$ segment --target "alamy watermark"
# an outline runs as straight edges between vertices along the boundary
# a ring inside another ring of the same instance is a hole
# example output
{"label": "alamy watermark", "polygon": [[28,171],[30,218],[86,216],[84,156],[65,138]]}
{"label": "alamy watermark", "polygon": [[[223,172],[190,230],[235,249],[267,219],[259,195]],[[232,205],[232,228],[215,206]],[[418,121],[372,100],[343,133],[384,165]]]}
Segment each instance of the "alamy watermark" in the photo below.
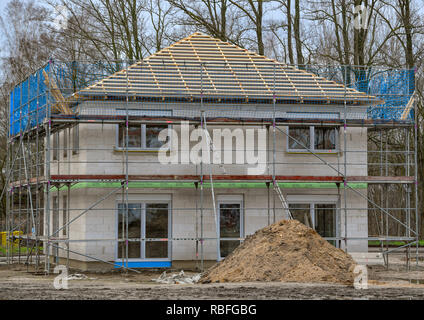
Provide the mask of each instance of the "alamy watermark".
{"label": "alamy watermark", "polygon": [[53,25],[55,29],[59,31],[62,30],[67,29],[68,25],[69,13],[69,9],[65,6],[61,5],[57,5],[54,9],[55,18],[53,21]]}
{"label": "alamy watermark", "polygon": [[68,289],[68,270],[66,266],[62,265],[59,265],[55,267],[53,272],[56,274],[59,273],[59,275],[54,278],[53,287],[58,290],[64,289]]}
{"label": "alamy watermark", "polygon": [[368,273],[367,266],[365,265],[356,265],[353,271],[354,274],[356,275],[354,279],[354,288],[357,289],[368,289]]}
{"label": "alamy watermark", "polygon": [[355,29],[367,29],[368,27],[369,15],[369,11],[367,7],[363,4],[355,6],[353,10],[354,18],[353,24]]}
{"label": "alamy watermark", "polygon": [[265,173],[267,165],[267,130],[264,128],[248,128],[244,130],[240,128],[228,129],[230,128],[216,129],[212,129],[212,138],[206,129],[200,128],[195,128],[190,132],[189,121],[182,121],[180,127],[180,133],[172,128],[168,128],[161,131],[158,138],[160,142],[164,142],[158,153],[159,162],[164,165],[175,164],[214,164],[218,165],[233,164],[247,164],[247,175],[259,175]]}

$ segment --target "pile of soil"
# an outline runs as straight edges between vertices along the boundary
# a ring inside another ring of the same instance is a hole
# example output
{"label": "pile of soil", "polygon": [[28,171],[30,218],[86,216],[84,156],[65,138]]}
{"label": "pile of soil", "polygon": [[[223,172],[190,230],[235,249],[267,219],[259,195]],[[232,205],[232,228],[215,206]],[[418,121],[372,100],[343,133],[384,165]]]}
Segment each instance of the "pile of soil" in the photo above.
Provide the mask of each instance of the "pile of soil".
{"label": "pile of soil", "polygon": [[318,282],[335,283],[351,285],[354,279],[353,270],[356,264],[350,255],[335,247],[325,240],[314,230],[295,220],[282,220],[276,223],[259,230],[253,235],[246,237],[245,241],[223,260],[212,267],[200,278],[199,283],[222,282],[245,282],[254,281],[303,282],[317,283]]}

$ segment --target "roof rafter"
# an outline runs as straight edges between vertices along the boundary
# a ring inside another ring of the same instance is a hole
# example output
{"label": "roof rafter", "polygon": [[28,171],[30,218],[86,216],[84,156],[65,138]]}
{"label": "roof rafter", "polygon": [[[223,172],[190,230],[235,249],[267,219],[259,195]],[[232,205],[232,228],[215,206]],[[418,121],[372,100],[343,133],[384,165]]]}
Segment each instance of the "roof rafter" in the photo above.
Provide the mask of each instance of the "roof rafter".
{"label": "roof rafter", "polygon": [[[295,100],[299,103],[317,103],[322,104],[347,102],[356,104],[373,105],[382,103],[382,101],[374,97],[316,75],[308,71],[295,68],[221,40],[213,38],[198,31],[187,37],[137,63],[100,81],[93,85],[81,90],[78,94],[86,97],[102,95],[126,95],[126,88],[130,88],[130,95],[137,97],[146,97],[177,98],[186,97],[191,99],[201,96],[215,99],[236,98],[248,101],[259,99]],[[125,75],[127,69],[129,76],[128,85]],[[203,83],[200,79],[203,72]]]}

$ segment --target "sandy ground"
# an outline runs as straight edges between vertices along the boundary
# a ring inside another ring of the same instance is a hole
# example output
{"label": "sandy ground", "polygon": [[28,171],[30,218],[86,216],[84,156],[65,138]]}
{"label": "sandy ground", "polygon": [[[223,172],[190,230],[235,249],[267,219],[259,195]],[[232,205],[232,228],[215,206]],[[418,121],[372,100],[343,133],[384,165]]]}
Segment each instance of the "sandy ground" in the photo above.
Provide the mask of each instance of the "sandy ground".
{"label": "sandy ground", "polygon": [[161,272],[145,271],[141,274],[129,273],[94,274],[84,273],[89,279],[81,280],[70,280],[68,289],[56,290],[53,285],[53,281],[56,275],[38,275],[26,272],[26,267],[22,265],[9,265],[0,264],[0,300],[47,299],[58,299],[69,300],[82,299],[86,300],[93,299],[178,299],[218,299],[222,300],[241,299],[370,299],[424,299],[424,269],[406,272],[404,267],[393,266],[388,271],[382,266],[375,266],[369,267],[369,288],[360,290],[351,287],[342,285],[286,283],[270,282],[210,284],[180,285],[166,285],[154,283],[151,279],[158,277]]}

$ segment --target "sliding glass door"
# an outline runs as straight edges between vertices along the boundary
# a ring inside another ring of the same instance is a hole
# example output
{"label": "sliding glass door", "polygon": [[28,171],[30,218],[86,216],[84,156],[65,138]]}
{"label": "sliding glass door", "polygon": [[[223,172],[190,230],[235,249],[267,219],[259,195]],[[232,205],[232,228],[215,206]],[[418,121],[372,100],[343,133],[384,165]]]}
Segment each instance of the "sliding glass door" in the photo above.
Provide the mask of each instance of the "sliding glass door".
{"label": "sliding glass door", "polygon": [[163,241],[163,239],[167,239],[169,235],[169,211],[168,204],[147,203],[145,206],[145,214],[144,227],[145,237],[153,240],[146,240],[144,248],[144,258],[149,259],[160,259],[169,258],[168,241]]}
{"label": "sliding glass door", "polygon": [[[332,238],[336,237],[336,204],[314,204],[315,218],[315,229],[322,237],[327,238]],[[331,244],[336,245],[336,240],[328,240]]]}
{"label": "sliding glass door", "polygon": [[[166,202],[132,202],[128,204],[128,259],[137,260],[170,260],[170,243],[167,239],[171,238],[170,217],[170,203]],[[117,235],[119,239],[117,249],[117,259],[121,260],[126,258],[126,252],[125,237],[126,233],[125,212],[125,204],[118,203]]]}

